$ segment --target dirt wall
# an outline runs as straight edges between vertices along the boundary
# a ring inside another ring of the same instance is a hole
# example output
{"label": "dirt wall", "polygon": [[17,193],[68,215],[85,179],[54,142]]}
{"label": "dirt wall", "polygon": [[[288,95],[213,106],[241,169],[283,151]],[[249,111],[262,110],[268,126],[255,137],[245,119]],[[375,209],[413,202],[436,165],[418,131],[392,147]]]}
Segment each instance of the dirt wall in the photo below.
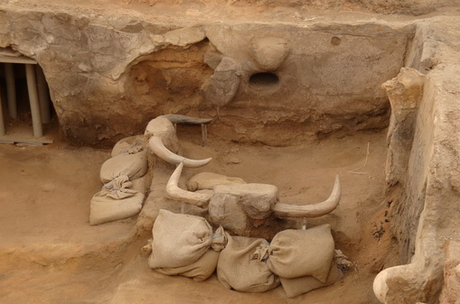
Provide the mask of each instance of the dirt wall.
{"label": "dirt wall", "polygon": [[[221,5],[242,6],[278,7],[304,7],[323,10],[358,10],[377,13],[388,14],[399,14],[418,15],[430,13],[441,7],[454,5],[460,3],[455,0],[446,0],[433,2],[429,0],[418,0],[414,1],[402,0],[391,0],[387,1],[373,0],[319,0],[313,1],[297,0],[293,1],[285,0],[225,0],[219,1],[214,0],[213,2],[221,3]],[[129,4],[135,3],[146,4],[152,6],[163,3],[171,3],[171,1],[163,0],[123,0]],[[200,1],[180,0],[175,0],[174,3],[181,4]]]}
{"label": "dirt wall", "polygon": [[[346,22],[299,24],[274,24],[262,22],[202,22],[193,26],[173,29],[171,24],[156,23],[148,18],[137,20],[123,16],[102,18],[86,14],[72,14],[56,11],[36,11],[4,7],[0,34],[0,47],[12,48],[37,61],[43,69],[50,89],[52,99],[61,127],[68,138],[80,144],[93,145],[110,144],[122,137],[140,133],[148,121],[158,115],[172,113],[214,118],[209,134],[238,141],[261,142],[272,145],[283,145],[295,143],[315,135],[338,131],[351,132],[356,130],[385,128],[388,123],[388,101],[379,84],[395,76],[403,64],[406,48],[412,37],[413,27],[370,22]],[[233,70],[239,83],[229,101],[217,109],[215,98],[206,97],[208,84],[215,76],[223,57],[234,62]],[[276,65],[265,66],[255,58],[271,45],[264,45],[258,52],[250,49],[256,39],[266,38],[283,39],[286,50]]]}

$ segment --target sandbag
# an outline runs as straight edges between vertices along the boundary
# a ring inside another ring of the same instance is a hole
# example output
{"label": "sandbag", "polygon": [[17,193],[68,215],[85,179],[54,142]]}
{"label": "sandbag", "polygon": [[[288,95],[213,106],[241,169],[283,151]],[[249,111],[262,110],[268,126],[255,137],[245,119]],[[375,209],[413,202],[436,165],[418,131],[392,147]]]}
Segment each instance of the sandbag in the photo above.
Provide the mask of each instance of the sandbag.
{"label": "sandbag", "polygon": [[276,234],[270,245],[271,253],[267,263],[268,267],[276,274],[281,277],[288,278],[294,278],[306,276],[312,276],[321,282],[325,283],[329,272],[331,263],[334,255],[334,242],[329,224],[327,224],[304,230],[291,230],[293,229],[284,230]]}
{"label": "sandbag", "polygon": [[168,275],[178,275],[186,277],[192,278],[196,281],[203,281],[209,278],[214,272],[216,268],[220,252],[215,251],[212,249],[208,249],[206,253],[195,262],[189,265],[181,267],[173,268],[155,268],[159,272]]}
{"label": "sandbag", "polygon": [[225,237],[221,236],[212,237],[214,236],[212,227],[204,218],[196,216],[183,214],[176,214],[166,210],[161,209],[157,218],[154,223],[152,231],[153,238],[152,245],[152,252],[149,261],[150,268],[173,268],[187,266],[195,262],[207,252],[214,242],[219,243]]}
{"label": "sandbag", "polygon": [[142,208],[144,198],[144,194],[128,188],[131,186],[128,176],[120,176],[104,186],[103,186],[101,190],[92,197],[90,204],[90,225],[95,225],[130,217],[139,213]]}
{"label": "sandbag", "polygon": [[269,244],[266,240],[258,238],[241,237],[237,236],[231,236],[227,234],[228,242],[226,247],[220,254],[217,269],[217,275],[218,279],[226,288],[244,292],[264,292],[276,288],[280,284],[277,276],[270,271],[265,262],[264,257],[255,255],[254,254],[259,247],[268,248]]}
{"label": "sandbag", "polygon": [[284,278],[280,277],[280,281],[283,288],[285,292],[288,297],[295,297],[313,290],[331,285],[340,280],[344,276],[340,269],[338,269],[334,263],[332,263],[328,275],[327,279],[325,283],[321,282],[313,277],[311,276],[307,276],[291,279]]}
{"label": "sandbag", "polygon": [[121,175],[126,175],[131,179],[135,179],[141,177],[146,174],[148,168],[147,163],[147,155],[145,151],[143,151],[133,154],[121,154],[111,158],[105,161],[102,165],[100,171],[100,178],[103,183],[106,183]]}
{"label": "sandbag", "polygon": [[120,154],[134,154],[139,152],[143,150],[144,144],[144,136],[142,135],[135,135],[137,136],[132,136],[124,138],[118,141],[114,146],[111,152],[111,157],[114,157]]}
{"label": "sandbag", "polygon": [[130,180],[132,184],[131,188],[134,190],[144,194],[145,195],[146,195],[149,189],[149,185],[150,186],[148,182],[149,181],[148,176],[147,174],[143,176],[142,177]]}
{"label": "sandbag", "polygon": [[208,172],[202,172],[193,176],[187,183],[187,188],[189,191],[204,190],[211,190],[217,185],[225,185],[233,183],[246,183],[243,179],[236,177],[228,177],[224,175]]}

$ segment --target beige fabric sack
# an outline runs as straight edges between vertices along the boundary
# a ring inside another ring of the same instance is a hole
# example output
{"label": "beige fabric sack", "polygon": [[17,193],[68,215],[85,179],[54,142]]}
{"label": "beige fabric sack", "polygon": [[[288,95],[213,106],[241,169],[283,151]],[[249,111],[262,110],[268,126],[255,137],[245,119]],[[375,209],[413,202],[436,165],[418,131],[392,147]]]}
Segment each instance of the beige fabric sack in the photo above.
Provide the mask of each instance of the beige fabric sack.
{"label": "beige fabric sack", "polygon": [[195,262],[189,265],[181,267],[173,268],[155,268],[159,272],[168,275],[178,275],[186,277],[192,278],[196,281],[203,281],[209,278],[214,272],[216,268],[220,252],[217,252],[211,249],[209,249],[206,253]]}
{"label": "beige fabric sack", "polygon": [[280,277],[281,283],[285,292],[288,297],[295,297],[313,290],[331,285],[340,280],[343,276],[341,270],[336,267],[334,263],[333,263],[328,274],[327,281],[323,283],[311,276],[307,276],[291,279],[284,278]]}
{"label": "beige fabric sack", "polygon": [[121,154],[134,154],[139,152],[143,150],[144,144],[144,136],[142,135],[137,135],[135,136],[127,137],[122,139],[115,144],[113,148],[111,153],[111,157],[114,157]]}
{"label": "beige fabric sack", "polygon": [[243,179],[236,177],[228,177],[224,175],[208,172],[202,172],[193,176],[187,183],[187,188],[189,191],[204,190],[211,190],[217,185],[225,185],[235,183],[247,183]]}
{"label": "beige fabric sack", "polygon": [[153,236],[152,247],[152,253],[149,259],[149,266],[154,269],[159,268],[174,268],[186,266],[194,263],[206,253],[211,246],[213,241],[219,242],[223,237],[217,237],[213,238],[213,231],[211,226],[204,218],[196,216],[183,214],[176,214],[166,210],[161,209],[157,218],[154,223],[152,231]]}
{"label": "beige fabric sack", "polygon": [[100,178],[103,183],[106,183],[121,175],[126,175],[131,179],[135,179],[141,177],[146,174],[148,168],[147,163],[147,155],[145,151],[143,151],[133,154],[121,154],[111,158],[105,161],[101,167],[100,172]]}
{"label": "beige fabric sack", "polygon": [[128,176],[120,176],[104,186],[100,192],[96,193],[91,200],[90,205],[90,224],[95,225],[130,217],[139,213],[142,208],[144,198],[144,194],[138,192],[134,190],[130,189],[131,183],[129,180]]}
{"label": "beige fabric sack", "polygon": [[147,174],[139,178],[133,179],[130,180],[132,184],[131,188],[134,190],[144,194],[145,195],[149,194],[148,193],[149,187],[150,186],[148,182],[149,180],[148,176]]}
{"label": "beige fabric sack", "polygon": [[236,236],[231,236],[227,234],[228,241],[227,245],[220,255],[217,267],[217,276],[219,280],[226,288],[244,292],[264,292],[276,288],[280,284],[277,276],[270,271],[262,257],[255,255],[259,247],[264,248],[268,248],[269,244],[266,240],[257,238],[242,237]]}
{"label": "beige fabric sack", "polygon": [[271,253],[267,263],[268,267],[276,274],[281,277],[288,278],[294,278],[306,276],[311,276],[324,283],[327,278],[334,254],[334,241],[331,232],[330,225],[326,224],[305,230],[293,230],[291,229],[282,231],[276,234],[270,245]]}

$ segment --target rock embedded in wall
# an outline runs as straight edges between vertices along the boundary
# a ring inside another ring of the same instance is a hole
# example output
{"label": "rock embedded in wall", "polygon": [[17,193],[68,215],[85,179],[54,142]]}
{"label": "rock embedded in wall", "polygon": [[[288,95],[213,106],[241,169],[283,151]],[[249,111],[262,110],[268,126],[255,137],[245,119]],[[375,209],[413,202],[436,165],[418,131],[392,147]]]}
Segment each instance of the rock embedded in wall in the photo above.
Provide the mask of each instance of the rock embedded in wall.
{"label": "rock embedded in wall", "polygon": [[392,112],[391,113],[390,124],[387,136],[389,145],[386,166],[386,180],[389,185],[394,185],[399,182],[401,182],[406,174],[407,170],[410,153],[412,147],[415,129],[415,123],[418,108],[423,95],[424,75],[414,69],[408,68],[402,68],[398,76],[384,83],[382,86],[386,91],[389,97]]}
{"label": "rock embedded in wall", "polygon": [[263,38],[256,38],[252,40],[249,46],[249,53],[251,56],[257,63],[261,70],[270,71],[277,70],[283,63],[286,59],[289,54],[291,49],[288,41],[282,38],[272,37],[265,37]]}
{"label": "rock embedded in wall", "polygon": [[206,88],[205,87],[204,93],[206,100],[215,105],[219,107],[227,104],[233,100],[238,90],[241,81],[240,76],[241,75],[240,68],[236,62],[232,59],[228,57],[224,57],[215,69],[214,74],[210,77],[209,82]]}

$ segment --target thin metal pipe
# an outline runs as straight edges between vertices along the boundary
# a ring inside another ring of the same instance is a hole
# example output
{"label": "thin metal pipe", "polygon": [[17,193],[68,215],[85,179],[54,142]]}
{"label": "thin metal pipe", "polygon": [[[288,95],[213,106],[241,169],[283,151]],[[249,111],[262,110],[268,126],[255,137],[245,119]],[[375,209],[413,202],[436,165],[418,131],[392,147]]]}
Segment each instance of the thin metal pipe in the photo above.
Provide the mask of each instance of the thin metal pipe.
{"label": "thin metal pipe", "polygon": [[7,94],[8,106],[9,115],[14,119],[17,119],[17,103],[16,92],[15,81],[13,65],[12,63],[5,63],[5,72],[7,89],[6,90]]}
{"label": "thin metal pipe", "polygon": [[3,114],[2,103],[2,95],[0,90],[0,137],[5,135],[5,130]]}
{"label": "thin metal pipe", "polygon": [[202,136],[202,147],[204,147],[207,143],[207,125],[205,124],[201,124]]}
{"label": "thin metal pipe", "polygon": [[39,138],[43,136],[42,124],[41,123],[40,107],[38,98],[37,85],[34,66],[30,64],[26,64],[26,74],[28,91],[29,95],[29,99],[32,117],[33,130],[33,134],[35,138]]}
{"label": "thin metal pipe", "polygon": [[50,122],[50,101],[48,88],[45,77],[43,71],[39,65],[36,65],[37,86],[38,90],[39,102],[40,106],[41,122],[46,124]]}

